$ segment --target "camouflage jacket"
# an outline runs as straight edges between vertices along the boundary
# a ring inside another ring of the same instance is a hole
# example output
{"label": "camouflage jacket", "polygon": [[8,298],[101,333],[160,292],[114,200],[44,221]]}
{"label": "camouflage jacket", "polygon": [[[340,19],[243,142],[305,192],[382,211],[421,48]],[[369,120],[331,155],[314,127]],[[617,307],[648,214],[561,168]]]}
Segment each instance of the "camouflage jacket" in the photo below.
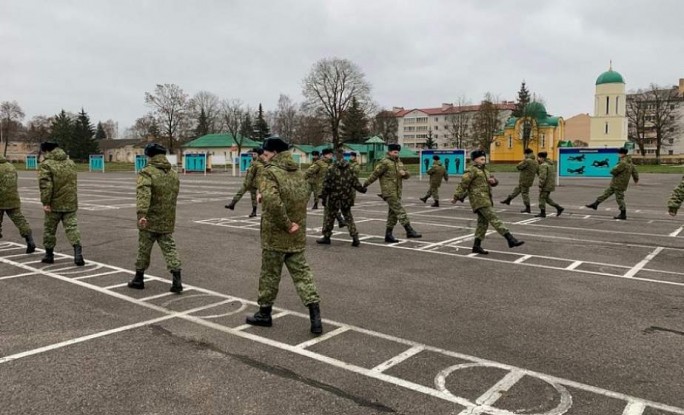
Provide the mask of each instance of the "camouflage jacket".
{"label": "camouflage jacket", "polygon": [[[261,243],[262,249],[283,252],[301,252],[305,250],[306,242],[306,209],[309,198],[309,193],[304,176],[293,159],[290,151],[285,151],[274,156],[264,169],[260,181],[260,192],[262,196]],[[297,223],[300,229],[294,234],[288,233],[292,223]]]}
{"label": "camouflage jacket", "polygon": [[72,212],[77,211],[78,207],[77,190],[77,174],[74,162],[68,159],[66,154],[61,148],[57,148],[52,151],[45,153],[44,160],[39,167],[39,183],[41,202],[44,206],[50,206],[52,211],[57,212]]}
{"label": "camouflage jacket", "polygon": [[165,234],[173,233],[175,228],[176,208],[176,203],[180,185],[177,173],[171,169],[171,165],[164,154],[160,154],[151,158],[148,165],[138,173],[136,191],[136,206],[138,219],[145,217],[148,221],[145,231]]}
{"label": "camouflage jacket", "polygon": [[259,186],[259,178],[262,172],[265,165],[263,161],[258,159],[253,161],[247,171],[245,176],[244,183],[245,187],[249,190],[258,190]]}
{"label": "camouflage jacket", "polygon": [[0,155],[0,210],[11,209],[15,209],[20,207],[20,199],[18,191],[18,176],[15,167],[9,162],[8,162],[4,156]]}
{"label": "camouflage jacket", "polygon": [[358,177],[360,173],[361,169],[361,166],[359,162],[357,161],[352,161],[350,160],[349,162],[352,169],[357,176]]}
{"label": "camouflage jacket", "polygon": [[473,163],[465,172],[460,183],[457,187],[454,195],[454,199],[463,200],[468,196],[471,207],[474,212],[481,208],[493,206],[492,198],[491,187],[488,181],[490,174],[484,165],[479,167]]}
{"label": "camouflage jacket", "polygon": [[[410,176],[408,172],[399,158],[393,158],[388,155],[386,157],[379,161],[372,173],[364,183],[364,187],[368,186],[378,179],[380,179],[380,183],[382,198],[395,197],[401,198],[403,180],[408,179]],[[401,171],[405,172],[404,176],[399,175]]]}
{"label": "camouflage jacket", "polygon": [[443,179],[446,181],[447,179],[447,173],[445,168],[439,160],[434,160],[433,164],[427,172],[430,177],[430,187],[440,187]]}
{"label": "camouflage jacket", "polygon": [[539,187],[540,191],[551,192],[555,191],[556,181],[556,171],[554,163],[550,160],[547,160],[539,165]]}
{"label": "camouflage jacket", "polygon": [[638,173],[629,156],[625,156],[610,172],[613,177],[611,180],[610,186],[623,191],[627,190],[631,176],[636,184],[639,179]]}
{"label": "camouflage jacket", "polygon": [[670,198],[667,205],[669,211],[676,213],[684,200],[684,176],[681,182],[678,187],[674,189]]}
{"label": "camouflage jacket", "polygon": [[530,187],[534,184],[533,183],[538,170],[538,163],[535,158],[533,154],[529,154],[531,155],[526,155],[525,159],[519,163],[516,167],[520,172],[519,177],[519,186]]}
{"label": "camouflage jacket", "polygon": [[309,183],[312,184],[321,186],[325,177],[327,171],[332,163],[332,159],[320,158],[307,169],[305,175],[306,178]]}
{"label": "camouflage jacket", "polygon": [[334,209],[347,208],[354,205],[354,200],[355,190],[362,190],[363,188],[359,180],[350,163],[346,160],[334,162],[327,171],[322,190],[321,198],[326,201],[326,206],[331,207]]}

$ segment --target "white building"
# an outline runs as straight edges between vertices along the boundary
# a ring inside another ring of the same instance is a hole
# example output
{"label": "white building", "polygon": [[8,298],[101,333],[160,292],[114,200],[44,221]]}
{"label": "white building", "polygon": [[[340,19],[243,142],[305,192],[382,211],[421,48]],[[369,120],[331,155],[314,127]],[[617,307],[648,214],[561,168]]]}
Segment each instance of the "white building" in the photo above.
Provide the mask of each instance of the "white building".
{"label": "white building", "polygon": [[590,134],[589,147],[623,147],[628,138],[628,124],[626,114],[626,104],[625,81],[621,74],[611,68],[597,77],[596,84],[594,114],[591,118],[590,125]]}

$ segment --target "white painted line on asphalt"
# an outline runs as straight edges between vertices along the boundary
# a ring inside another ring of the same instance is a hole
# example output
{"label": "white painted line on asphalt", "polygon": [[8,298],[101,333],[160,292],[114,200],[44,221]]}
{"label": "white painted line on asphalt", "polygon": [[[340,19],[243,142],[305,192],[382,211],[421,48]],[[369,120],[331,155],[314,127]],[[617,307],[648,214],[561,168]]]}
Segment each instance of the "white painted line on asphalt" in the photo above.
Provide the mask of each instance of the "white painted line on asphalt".
{"label": "white painted line on asphalt", "polygon": [[109,286],[105,287],[103,287],[104,289],[109,290],[116,288],[124,287],[127,286],[128,283],[126,282],[124,283],[122,283]]}
{"label": "white painted line on asphalt", "polygon": [[642,415],[646,408],[646,407],[643,402],[634,401],[630,401],[625,408],[622,415]]}
{"label": "white painted line on asphalt", "polygon": [[684,226],[681,226],[675,231],[669,234],[670,237],[675,237],[679,235],[682,231],[684,228]]}
{"label": "white painted line on asphalt", "polygon": [[425,350],[425,346],[413,346],[402,353],[393,357],[371,369],[371,371],[376,372],[384,372],[390,368],[396,365]]}
{"label": "white painted line on asphalt", "polygon": [[482,406],[490,407],[497,401],[514,385],[525,375],[523,373],[516,371],[511,371],[487,391],[474,401],[481,407],[468,408],[460,412],[459,415],[477,415],[482,414],[484,410]]}
{"label": "white painted line on asphalt", "polygon": [[450,239],[434,243],[431,243],[416,249],[420,251],[430,249],[436,247],[459,242],[462,240],[472,238],[474,237],[474,234],[466,234],[468,235],[463,235]]}
{"label": "white painted line on asphalt", "polygon": [[26,247],[18,246],[10,246],[6,247],[0,247],[0,252],[2,252],[16,250],[25,248]]}
{"label": "white painted line on asphalt", "polygon": [[513,263],[519,264],[524,262],[529,259],[533,257],[532,255],[525,255],[513,261]]}
{"label": "white painted line on asphalt", "polygon": [[586,215],[581,219],[587,219],[591,218],[591,215]]}
{"label": "white painted line on asphalt", "polygon": [[317,337],[301,343],[297,344],[295,347],[304,349],[329,339],[350,330],[350,327],[346,326],[342,326],[331,331]]}
{"label": "white painted line on asphalt", "polygon": [[580,265],[584,262],[582,261],[575,261],[564,269],[569,270],[574,270]]}
{"label": "white painted line on asphalt", "polygon": [[[292,314],[291,312],[287,311],[282,311],[271,315],[272,320],[278,319],[278,318]],[[244,330],[248,328],[256,327],[258,326],[247,324],[243,324],[243,325],[233,328],[233,330],[240,331]]]}
{"label": "white painted line on asphalt", "polygon": [[649,262],[659,253],[665,248],[662,247],[658,247],[641,261],[633,267],[626,273],[624,275],[625,278],[631,278],[635,275]]}
{"label": "white painted line on asphalt", "polygon": [[[73,278],[77,280],[82,280],[87,279],[113,274],[119,273],[121,271],[116,270],[112,270],[110,271],[104,272],[91,275],[84,276]],[[55,272],[54,270],[51,272]]]}
{"label": "white painted line on asphalt", "polygon": [[5,280],[17,278],[25,276],[34,275],[39,274],[36,272],[25,272],[27,273],[23,273],[9,276],[0,277],[0,280]]}
{"label": "white painted line on asphalt", "polygon": [[525,225],[530,224],[542,220],[542,218],[532,217],[534,218],[531,218],[523,220],[516,222],[512,223],[515,224]]}

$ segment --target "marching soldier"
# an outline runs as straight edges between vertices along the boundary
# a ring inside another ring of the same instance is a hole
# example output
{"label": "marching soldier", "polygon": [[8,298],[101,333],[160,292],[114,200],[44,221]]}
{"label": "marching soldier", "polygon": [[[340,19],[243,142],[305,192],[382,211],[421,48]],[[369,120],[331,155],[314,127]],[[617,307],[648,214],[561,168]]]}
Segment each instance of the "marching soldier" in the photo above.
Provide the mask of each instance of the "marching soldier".
{"label": "marching soldier", "polygon": [[260,183],[260,194],[262,205],[261,229],[262,263],[259,281],[258,311],[245,319],[248,324],[268,327],[272,326],[272,306],[277,296],[283,264],[287,267],[302,302],[309,310],[312,333],[319,334],[323,332],[319,308],[320,299],[313,280],[313,274],[305,258],[306,238],[306,220],[309,191],[304,177],[288,150],[288,144],[278,137],[271,137],[264,140],[263,146],[266,165]]}
{"label": "marching soldier", "polygon": [[54,248],[56,244],[56,231],[60,222],[63,224],[67,238],[74,249],[74,263],[78,266],[85,266],[82,250],[80,235],[77,222],[78,201],[77,196],[77,174],[74,162],[68,159],[66,153],[53,142],[42,142],[39,150],[44,154],[44,160],[39,167],[39,185],[42,205],[45,213],[43,242],[45,249],[45,254],[41,262],[50,264],[54,263]]}
{"label": "marching soldier", "polygon": [[494,227],[498,233],[505,237],[508,243],[509,248],[520,246],[525,243],[514,238],[504,224],[497,216],[493,209],[492,194],[491,188],[499,184],[497,179],[489,173],[485,166],[486,162],[486,153],[481,150],[476,150],[471,153],[472,164],[466,171],[462,177],[462,181],[458,186],[453,197],[452,203],[463,202],[466,196],[468,196],[471,207],[478,217],[477,227],[475,233],[475,237],[472,252],[485,255],[489,253],[480,246],[485,237],[490,222]]}
{"label": "marching soldier", "polygon": [[26,254],[35,252],[36,246],[32,236],[32,231],[29,224],[21,211],[21,203],[18,191],[18,176],[15,168],[4,156],[0,155],[0,238],[2,238],[2,223],[5,212],[15,225],[26,242],[27,245]]}
{"label": "marching soldier", "polygon": [[[351,167],[353,171],[356,175],[358,177],[360,177],[361,166],[358,160],[356,152],[351,152],[350,154],[350,158],[349,162]],[[353,202],[355,202],[356,196],[356,192],[352,192],[352,198]]]}
{"label": "marching soldier", "polygon": [[175,228],[176,208],[176,203],[180,185],[177,173],[173,170],[166,157],[167,149],[161,145],[154,142],[146,145],[144,152],[146,156],[150,158],[149,163],[138,175],[136,189],[136,201],[139,236],[137,259],[135,264],[136,272],[135,277],[128,283],[128,287],[136,289],[144,289],[144,274],[150,263],[150,256],[153,245],[157,242],[165,259],[167,268],[172,273],[172,284],[170,291],[179,294],[183,291],[181,276],[181,262],[178,255],[173,234]]}
{"label": "marching soldier", "polygon": [[312,159],[311,164],[305,173],[306,174],[307,182],[310,188],[310,195],[312,195],[314,200],[314,204],[311,209],[318,209],[317,203],[318,203],[316,183],[316,177],[313,175],[308,175],[308,171],[313,167],[320,158],[320,151],[315,150],[311,152]]}
{"label": "marching soldier", "polygon": [[684,200],[684,176],[682,180],[679,185],[679,186],[674,189],[670,198],[668,202],[668,212],[670,216],[675,217],[681,205]]}
{"label": "marching soldier", "polygon": [[611,171],[612,178],[609,187],[592,203],[584,206],[597,210],[599,204],[615,193],[615,198],[621,213],[613,218],[621,220],[626,220],[626,205],[624,199],[624,193],[628,188],[630,176],[636,185],[640,179],[636,168],[632,163],[631,158],[627,155],[629,151],[625,148],[619,148],[619,155],[620,161]]}
{"label": "marching soldier", "polygon": [[537,160],[539,164],[539,203],[540,213],[534,216],[537,217],[546,218],[546,210],[545,208],[547,203],[555,208],[556,208],[556,216],[560,216],[564,209],[564,208],[553,201],[550,197],[550,193],[555,190],[556,182],[556,176],[555,167],[552,161],[547,159],[547,152],[539,152],[537,156]]}
{"label": "marching soldier", "polygon": [[311,209],[318,209],[318,203],[321,194],[323,181],[326,173],[332,162],[332,150],[328,148],[322,150],[322,157],[316,160],[306,171],[305,176],[312,188],[314,195],[314,204]]}
{"label": "marching soldier", "polygon": [[441,186],[442,180],[448,181],[448,177],[446,169],[442,164],[438,155],[433,155],[433,164],[427,172],[430,177],[430,187],[426,195],[419,199],[425,203],[429,197],[433,198],[434,202],[430,207],[439,207],[439,187]]}
{"label": "marching soldier", "polygon": [[409,179],[410,175],[399,158],[399,152],[402,147],[398,144],[389,144],[387,156],[379,161],[369,178],[364,182],[363,187],[367,188],[371,184],[378,179],[380,179],[381,193],[381,197],[388,205],[388,213],[386,225],[385,243],[395,243],[400,242],[393,235],[393,230],[397,222],[405,227],[407,238],[419,238],[423,236],[413,229],[405,210],[401,203],[403,180]]}
{"label": "marching soldier", "polygon": [[252,150],[252,162],[246,173],[242,186],[228,205],[224,205],[226,209],[234,210],[236,204],[242,197],[246,191],[250,191],[252,206],[252,211],[248,217],[257,217],[257,204],[258,178],[264,166],[262,159],[263,150],[258,147],[253,149]]}
{"label": "marching soldier", "polygon": [[522,194],[523,201],[525,206],[521,213],[531,213],[529,190],[533,184],[538,168],[538,163],[535,159],[533,151],[529,148],[524,150],[525,158],[515,167],[520,171],[519,176],[519,184],[507,198],[499,203],[510,205],[510,203],[518,194]]}
{"label": "marching soldier", "polygon": [[358,177],[351,166],[351,163],[344,159],[344,154],[341,149],[336,152],[337,161],[328,169],[324,182],[321,198],[324,208],[324,218],[322,231],[323,237],[315,241],[320,244],[330,244],[332,232],[337,212],[341,212],[347,224],[350,236],[352,237],[352,246],[357,247],[360,245],[358,234],[351,211],[354,201],[355,190],[365,193],[368,190],[362,186],[358,179]]}

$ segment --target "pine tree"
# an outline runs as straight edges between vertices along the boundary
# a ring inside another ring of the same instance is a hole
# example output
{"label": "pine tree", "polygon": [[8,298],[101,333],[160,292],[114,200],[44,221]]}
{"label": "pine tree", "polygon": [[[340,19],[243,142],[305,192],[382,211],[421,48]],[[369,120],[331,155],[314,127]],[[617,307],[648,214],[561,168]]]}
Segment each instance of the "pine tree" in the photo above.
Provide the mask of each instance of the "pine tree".
{"label": "pine tree", "polygon": [[74,126],[73,145],[68,152],[69,156],[73,159],[87,161],[90,155],[99,152],[99,145],[94,137],[95,131],[86,112],[82,109],[78,116]]}
{"label": "pine tree", "polygon": [[429,149],[433,149],[437,147],[437,144],[434,138],[432,133],[432,129],[429,129],[428,132],[426,140],[424,146],[424,148]]}
{"label": "pine tree", "polygon": [[515,108],[512,113],[512,116],[519,118],[523,116],[525,107],[530,101],[530,95],[529,91],[526,87],[525,81],[523,81],[520,89],[518,92],[518,98],[516,103]]}
{"label": "pine tree", "polygon": [[342,117],[342,125],[340,129],[340,141],[342,142],[363,143],[369,134],[368,121],[364,112],[354,96],[349,107]]}
{"label": "pine tree", "polygon": [[100,140],[108,138],[101,122],[98,122],[95,137],[95,139],[99,141]]}
{"label": "pine tree", "polygon": [[69,150],[73,146],[74,124],[70,117],[69,117],[63,109],[60,113],[55,116],[52,122],[52,138],[67,154]]}
{"label": "pine tree", "polygon": [[195,132],[196,137],[200,137],[209,134],[210,127],[208,118],[205,112],[204,108],[201,108],[199,116],[198,115],[197,126]]}
{"label": "pine tree", "polygon": [[261,103],[260,102],[256,120],[253,125],[254,129],[254,139],[261,141],[270,136],[270,132],[268,124],[265,119]]}
{"label": "pine tree", "polygon": [[254,127],[248,110],[245,114],[244,118],[240,126],[239,134],[243,137],[252,139],[254,136]]}

